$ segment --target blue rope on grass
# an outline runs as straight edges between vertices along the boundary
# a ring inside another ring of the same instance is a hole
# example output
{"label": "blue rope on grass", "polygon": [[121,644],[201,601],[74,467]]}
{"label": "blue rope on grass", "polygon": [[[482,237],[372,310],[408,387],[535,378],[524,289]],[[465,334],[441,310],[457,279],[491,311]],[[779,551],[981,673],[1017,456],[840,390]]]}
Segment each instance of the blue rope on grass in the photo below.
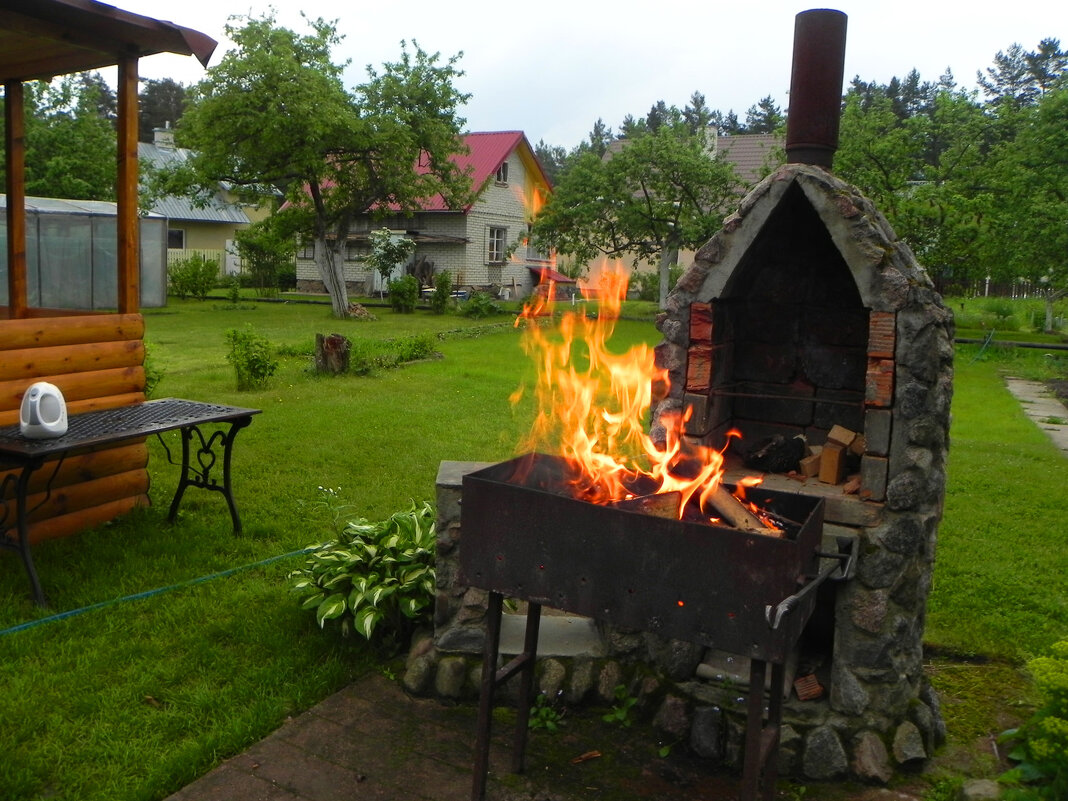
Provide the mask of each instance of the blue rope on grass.
{"label": "blue rope on grass", "polygon": [[62,620],[88,612],[94,611],[121,603],[144,599],[167,592],[192,586],[211,580],[225,577],[244,570],[268,565],[281,560],[305,554],[315,550],[317,545],[244,565],[202,576],[182,582],[92,604],[19,624],[0,631],[0,637],[33,628],[37,626]]}

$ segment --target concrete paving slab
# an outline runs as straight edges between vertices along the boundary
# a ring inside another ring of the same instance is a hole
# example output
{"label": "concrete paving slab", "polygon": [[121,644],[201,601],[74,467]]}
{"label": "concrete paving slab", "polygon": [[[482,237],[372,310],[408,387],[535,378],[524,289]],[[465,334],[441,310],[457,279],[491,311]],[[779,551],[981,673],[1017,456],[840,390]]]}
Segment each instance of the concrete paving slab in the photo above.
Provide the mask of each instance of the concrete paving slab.
{"label": "concrete paving slab", "polygon": [[1010,377],[1005,380],[1011,393],[1018,399],[1025,414],[1046,433],[1062,454],[1068,457],[1068,409],[1043,383]]}

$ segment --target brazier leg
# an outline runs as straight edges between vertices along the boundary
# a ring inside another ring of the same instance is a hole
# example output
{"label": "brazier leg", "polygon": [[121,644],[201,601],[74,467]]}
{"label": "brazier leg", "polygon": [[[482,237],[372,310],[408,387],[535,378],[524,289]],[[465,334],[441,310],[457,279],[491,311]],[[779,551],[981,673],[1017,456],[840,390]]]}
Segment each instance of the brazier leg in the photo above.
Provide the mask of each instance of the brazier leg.
{"label": "brazier leg", "polygon": [[512,771],[516,773],[523,773],[525,753],[527,740],[530,709],[540,623],[541,605],[529,602],[524,641],[524,662],[520,672],[516,727],[513,748]]}
{"label": "brazier leg", "polygon": [[483,658],[473,774],[472,801],[484,801],[487,778],[493,706],[496,684],[496,662],[499,646],[503,597],[500,593],[489,591],[486,621],[486,635]]}

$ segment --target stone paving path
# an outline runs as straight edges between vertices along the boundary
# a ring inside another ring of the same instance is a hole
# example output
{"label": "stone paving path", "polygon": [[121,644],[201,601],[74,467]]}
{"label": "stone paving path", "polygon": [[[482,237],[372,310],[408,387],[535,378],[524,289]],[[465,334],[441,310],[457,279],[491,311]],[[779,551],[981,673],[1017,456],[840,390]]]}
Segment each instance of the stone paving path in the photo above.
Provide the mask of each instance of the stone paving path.
{"label": "stone paving path", "polygon": [[[281,726],[277,731],[171,796],[166,801],[465,801],[470,798],[476,704],[454,704],[408,696],[398,683],[374,673],[359,680]],[[737,797],[737,777],[710,770],[680,751],[667,758],[646,759],[625,743],[609,742],[608,728],[599,734],[595,724],[592,743],[568,733],[533,733],[527,752],[527,773],[520,778],[509,774],[511,727],[495,724],[486,801],[592,801],[605,798],[620,801],[734,801]],[[919,792],[829,783],[808,788],[806,796],[825,801],[918,801]],[[571,757],[594,747],[604,748],[604,759],[572,764]],[[613,759],[619,770],[604,766]]]}
{"label": "stone paving path", "polygon": [[1010,391],[1020,402],[1025,413],[1031,419],[1045,432],[1064,455],[1068,457],[1068,409],[1043,383],[1010,377],[1006,381]]}

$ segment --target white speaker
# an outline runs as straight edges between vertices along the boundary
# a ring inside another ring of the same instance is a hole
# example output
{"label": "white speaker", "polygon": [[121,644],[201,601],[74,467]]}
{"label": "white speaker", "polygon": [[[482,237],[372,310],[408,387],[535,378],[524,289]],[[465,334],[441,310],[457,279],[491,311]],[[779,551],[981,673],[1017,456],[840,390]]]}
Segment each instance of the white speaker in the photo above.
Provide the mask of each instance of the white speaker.
{"label": "white speaker", "polygon": [[20,432],[25,437],[34,439],[53,438],[63,436],[68,430],[68,418],[66,404],[61,391],[53,384],[46,382],[36,382],[30,386],[23,397],[20,409]]}

